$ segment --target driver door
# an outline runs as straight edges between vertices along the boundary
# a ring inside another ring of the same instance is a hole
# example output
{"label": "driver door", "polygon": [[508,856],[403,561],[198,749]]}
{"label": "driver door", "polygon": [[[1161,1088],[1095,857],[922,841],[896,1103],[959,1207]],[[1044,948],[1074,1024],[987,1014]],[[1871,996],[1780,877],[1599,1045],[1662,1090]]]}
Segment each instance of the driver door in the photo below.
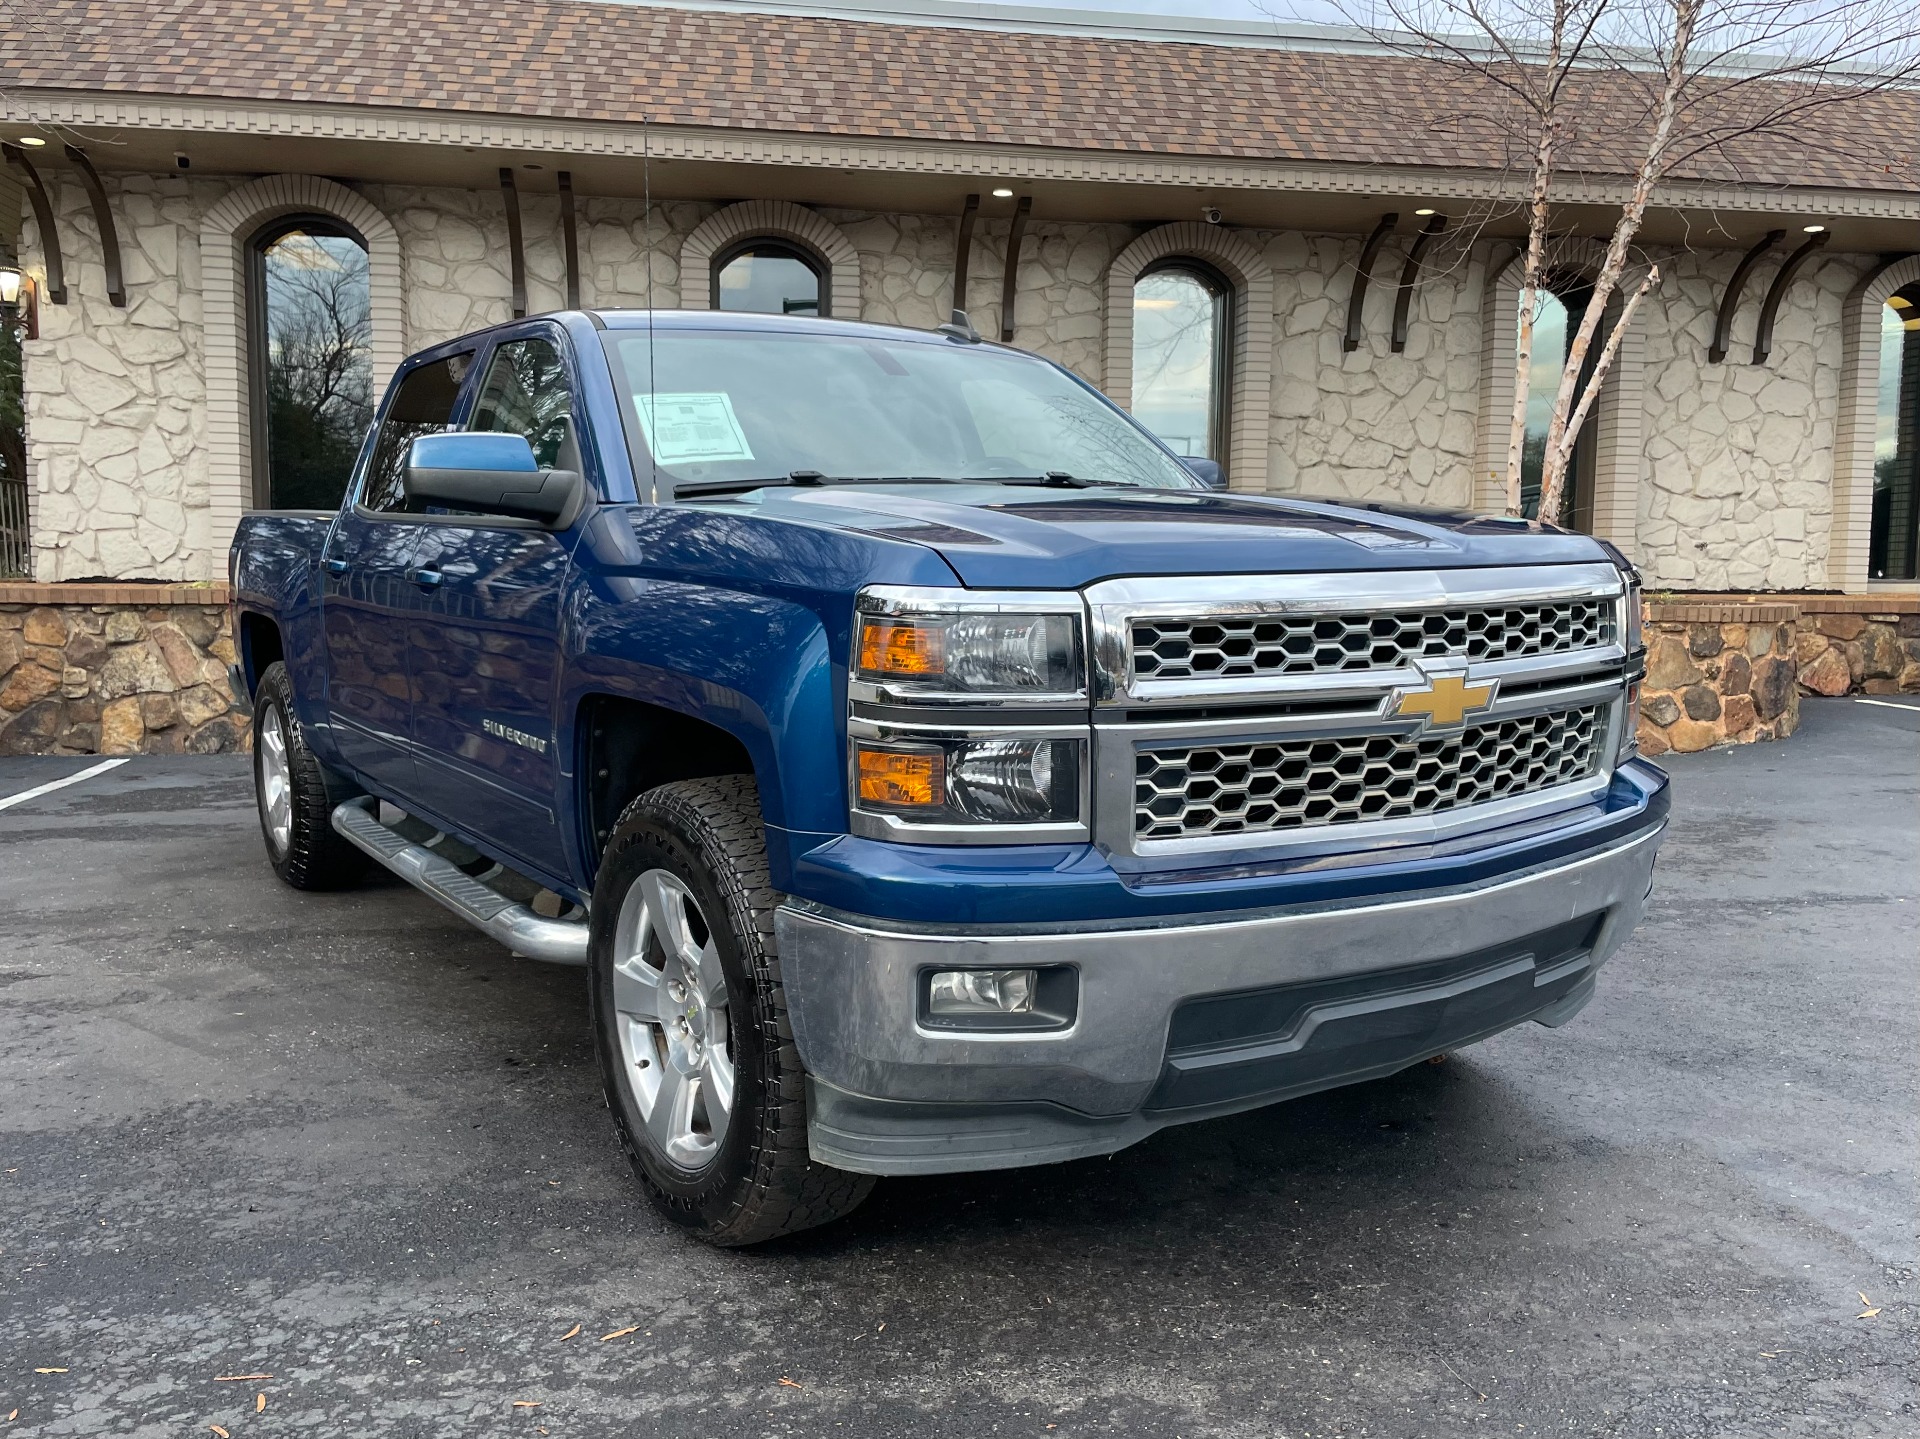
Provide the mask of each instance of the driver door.
{"label": "driver door", "polygon": [[[562,866],[555,803],[564,758],[558,753],[559,718],[555,711],[559,677],[561,594],[580,524],[555,532],[534,521],[497,516],[449,515],[436,518],[413,562],[425,588],[411,615],[409,646],[420,797],[436,814],[501,854],[552,874]],[[477,432],[517,433],[526,437],[541,467],[584,472],[564,336],[552,326],[501,339],[487,358],[467,428]]]}

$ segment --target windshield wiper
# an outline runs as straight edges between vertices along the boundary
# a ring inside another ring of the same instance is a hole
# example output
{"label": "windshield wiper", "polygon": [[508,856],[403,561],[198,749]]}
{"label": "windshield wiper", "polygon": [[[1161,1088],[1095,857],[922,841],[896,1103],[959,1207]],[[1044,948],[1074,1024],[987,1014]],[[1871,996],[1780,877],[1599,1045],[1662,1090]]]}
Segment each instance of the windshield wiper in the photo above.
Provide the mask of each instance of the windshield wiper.
{"label": "windshield wiper", "polygon": [[970,482],[1069,488],[1116,487],[1133,487],[1126,482],[1091,479],[1063,471],[1055,470],[1033,475],[993,476],[972,477]]}
{"label": "windshield wiper", "polygon": [[813,487],[837,485],[922,484],[962,484],[984,482],[968,478],[930,475],[828,475],[812,470],[797,470],[783,477],[697,481],[676,485],[673,490],[674,497],[720,495],[779,487]]}
{"label": "windshield wiper", "polygon": [[818,471],[801,469],[780,477],[748,478],[690,482],[676,485],[673,490],[674,497],[697,497],[743,493],[766,488],[844,485],[921,484],[996,484],[1063,488],[1130,487],[1125,482],[1087,479],[1064,471],[1049,471],[1041,474],[1002,476],[872,475],[826,475]]}
{"label": "windshield wiper", "polygon": [[676,483],[671,490],[674,497],[714,495],[745,492],[770,487],[808,487],[817,486],[830,482],[820,471],[800,469],[778,477],[743,478]]}

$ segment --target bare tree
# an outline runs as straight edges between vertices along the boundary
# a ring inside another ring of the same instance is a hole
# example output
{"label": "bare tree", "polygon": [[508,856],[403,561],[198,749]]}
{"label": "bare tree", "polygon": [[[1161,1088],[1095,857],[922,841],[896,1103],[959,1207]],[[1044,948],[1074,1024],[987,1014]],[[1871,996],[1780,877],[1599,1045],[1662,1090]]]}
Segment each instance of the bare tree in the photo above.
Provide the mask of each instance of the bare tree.
{"label": "bare tree", "polygon": [[268,446],[273,504],[292,507],[329,507],[336,504],[373,411],[370,356],[371,322],[367,255],[353,240],[295,232],[276,242],[266,254],[266,385]]}
{"label": "bare tree", "polygon": [[1790,144],[1811,160],[1860,148],[1848,131],[1846,107],[1860,107],[1887,89],[1912,87],[1920,77],[1920,13],[1910,0],[1356,0],[1345,17],[1383,47],[1437,68],[1461,102],[1456,128],[1488,145],[1527,177],[1515,397],[1510,424],[1505,481],[1507,513],[1520,513],[1535,318],[1555,261],[1560,205],[1555,184],[1564,169],[1626,178],[1625,191],[1587,302],[1568,341],[1544,445],[1538,515],[1556,523],[1563,513],[1574,446],[1639,305],[1661,281],[1660,268],[1640,255],[1635,239],[1663,184],[1672,178],[1744,178],[1767,147]]}

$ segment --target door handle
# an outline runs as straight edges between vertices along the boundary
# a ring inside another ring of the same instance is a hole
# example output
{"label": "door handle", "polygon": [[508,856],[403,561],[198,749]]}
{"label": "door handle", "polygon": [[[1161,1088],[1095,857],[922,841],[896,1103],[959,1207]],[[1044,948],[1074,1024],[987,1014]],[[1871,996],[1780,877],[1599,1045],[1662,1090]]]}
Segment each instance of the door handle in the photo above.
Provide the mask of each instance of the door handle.
{"label": "door handle", "polygon": [[325,570],[332,575],[342,575],[350,569],[350,562],[344,559],[336,558],[329,558],[323,561]]}
{"label": "door handle", "polygon": [[431,589],[441,584],[444,578],[443,574],[439,569],[422,567],[412,571],[410,576],[415,583],[423,588]]}

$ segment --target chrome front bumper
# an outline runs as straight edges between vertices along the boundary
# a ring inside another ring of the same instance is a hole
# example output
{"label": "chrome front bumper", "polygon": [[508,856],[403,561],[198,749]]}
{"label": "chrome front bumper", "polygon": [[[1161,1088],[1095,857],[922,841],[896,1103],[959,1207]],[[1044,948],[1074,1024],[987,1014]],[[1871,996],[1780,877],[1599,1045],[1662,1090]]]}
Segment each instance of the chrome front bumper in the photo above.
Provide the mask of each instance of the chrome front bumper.
{"label": "chrome front bumper", "polygon": [[[776,913],[776,932],[795,1039],[811,1082],[810,1148],[819,1161],[863,1173],[904,1174],[1015,1167],[1115,1151],[1164,1126],[1386,1074],[1527,1019],[1559,1024],[1591,996],[1593,974],[1640,921],[1665,820],[1657,820],[1614,845],[1475,889],[1429,892],[1391,902],[1286,909],[1204,923],[1043,931],[918,932],[789,904]],[[925,970],[1043,966],[1066,966],[1078,981],[1072,1022],[1050,1031],[996,1032],[928,1028],[919,1009]]]}

